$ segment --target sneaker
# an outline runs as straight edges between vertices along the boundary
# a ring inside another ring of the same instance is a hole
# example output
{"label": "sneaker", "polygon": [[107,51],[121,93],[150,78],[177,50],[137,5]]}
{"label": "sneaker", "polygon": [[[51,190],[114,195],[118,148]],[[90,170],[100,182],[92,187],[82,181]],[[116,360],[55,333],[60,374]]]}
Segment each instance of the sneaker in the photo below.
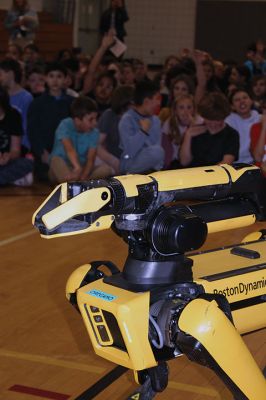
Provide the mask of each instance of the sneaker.
{"label": "sneaker", "polygon": [[13,182],[13,185],[17,186],[26,187],[31,186],[33,183],[33,174],[31,171],[24,176],[21,178],[20,178]]}

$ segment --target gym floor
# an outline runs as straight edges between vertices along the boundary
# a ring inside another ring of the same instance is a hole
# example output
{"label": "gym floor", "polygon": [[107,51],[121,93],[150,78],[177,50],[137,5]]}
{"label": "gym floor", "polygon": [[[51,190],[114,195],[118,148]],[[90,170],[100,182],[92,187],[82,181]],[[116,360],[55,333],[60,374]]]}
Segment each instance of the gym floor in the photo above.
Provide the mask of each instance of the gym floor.
{"label": "gym floor", "polygon": [[[127,254],[127,245],[110,230],[97,233],[48,240],[42,239],[31,224],[32,215],[53,188],[43,185],[36,185],[32,188],[1,188],[0,193],[1,221],[0,234],[0,254],[1,260],[0,279],[1,283],[0,296],[1,303],[0,314],[1,321],[0,340],[0,400],[23,400],[38,399],[73,400],[117,366],[95,355],[81,317],[68,302],[65,297],[65,284],[72,271],[80,265],[95,260],[111,260],[121,268]],[[205,400],[210,399],[231,400],[232,396],[212,371],[188,361],[184,356],[169,362],[170,372],[168,388],[158,396],[158,400],[173,398],[177,400]],[[132,374],[129,370],[98,395],[96,399],[124,400],[137,388]],[[211,234],[203,248],[214,248],[240,242],[247,233],[266,227],[266,223],[257,223],[251,227],[218,234]],[[266,329],[245,335],[244,339],[261,369],[266,365]]]}

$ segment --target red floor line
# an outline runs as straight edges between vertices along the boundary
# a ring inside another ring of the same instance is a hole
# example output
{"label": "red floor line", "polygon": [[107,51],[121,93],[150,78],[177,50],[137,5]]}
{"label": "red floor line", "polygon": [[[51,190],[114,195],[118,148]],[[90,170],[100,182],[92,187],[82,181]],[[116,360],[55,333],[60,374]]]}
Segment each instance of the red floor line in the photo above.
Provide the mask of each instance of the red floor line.
{"label": "red floor line", "polygon": [[32,395],[48,399],[55,400],[66,400],[70,398],[72,396],[68,395],[59,393],[40,389],[21,385],[14,385],[7,389],[9,390],[20,393]]}

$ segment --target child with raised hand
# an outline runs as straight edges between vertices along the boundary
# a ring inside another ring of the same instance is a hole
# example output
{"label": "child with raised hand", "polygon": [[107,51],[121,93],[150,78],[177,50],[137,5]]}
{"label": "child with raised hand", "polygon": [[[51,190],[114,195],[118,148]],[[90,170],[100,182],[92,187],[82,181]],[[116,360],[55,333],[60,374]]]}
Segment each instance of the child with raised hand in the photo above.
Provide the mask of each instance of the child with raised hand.
{"label": "child with raised hand", "polygon": [[81,180],[103,178],[111,175],[111,168],[102,163],[100,166],[95,166],[95,161],[99,137],[99,132],[96,128],[97,122],[97,105],[93,100],[82,96],[75,99],[71,107],[71,117],[64,119],[59,125],[56,131],[54,146],[51,155],[50,161],[49,178],[54,183],[60,183],[73,180]]}
{"label": "child with raised hand", "polygon": [[198,124],[202,124],[203,120],[196,113],[196,108],[193,96],[190,94],[183,94],[175,99],[172,105],[170,113],[170,117],[166,120],[162,127],[162,145],[165,151],[165,162],[164,167],[167,169],[177,168],[180,167],[179,158],[179,150],[185,131],[192,125]]}
{"label": "child with raised hand", "polygon": [[87,96],[93,99],[97,104],[99,112],[99,116],[100,115],[106,110],[110,107],[111,99],[113,92],[117,85],[116,79],[111,71],[107,71],[100,74],[97,79],[93,91],[89,92]]}
{"label": "child with raised hand", "polygon": [[198,111],[200,115],[204,120],[204,125],[200,126],[190,126],[187,130],[180,148],[180,162],[182,166],[187,167],[207,166],[224,163],[231,164],[238,158],[239,142],[239,136],[237,132],[225,123],[225,118],[230,112],[230,104],[224,95],[218,92],[212,92],[204,95],[198,106]]}
{"label": "child with raised hand", "polygon": [[99,72],[102,71],[101,64],[104,56],[110,46],[114,43],[115,39],[114,33],[111,28],[103,37],[100,46],[92,58],[90,63],[89,63],[87,71],[83,77],[83,81],[82,94],[89,95],[93,90],[95,86],[95,82],[98,77]]}
{"label": "child with raised hand", "polygon": [[195,93],[195,100],[197,105],[204,95],[208,93],[216,92],[220,91],[217,82],[216,84],[215,70],[212,58],[209,54],[203,51],[199,50],[194,50],[193,55],[194,63],[195,61],[196,71],[197,83]]}

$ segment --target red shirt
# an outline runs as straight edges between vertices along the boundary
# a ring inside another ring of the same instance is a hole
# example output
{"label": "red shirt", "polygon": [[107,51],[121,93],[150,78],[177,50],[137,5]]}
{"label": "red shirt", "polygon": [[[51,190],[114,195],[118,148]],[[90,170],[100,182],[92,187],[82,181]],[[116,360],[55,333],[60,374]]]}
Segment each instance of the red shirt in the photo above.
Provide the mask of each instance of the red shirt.
{"label": "red shirt", "polygon": [[[262,123],[260,122],[253,125],[252,125],[250,133],[251,139],[251,153],[253,154],[258,141],[260,136],[260,134],[262,127]],[[265,162],[266,160],[266,142],[265,144],[264,151],[264,155],[262,161]],[[256,165],[260,167],[262,162],[256,162]],[[266,177],[266,171],[263,171],[263,172]]]}

